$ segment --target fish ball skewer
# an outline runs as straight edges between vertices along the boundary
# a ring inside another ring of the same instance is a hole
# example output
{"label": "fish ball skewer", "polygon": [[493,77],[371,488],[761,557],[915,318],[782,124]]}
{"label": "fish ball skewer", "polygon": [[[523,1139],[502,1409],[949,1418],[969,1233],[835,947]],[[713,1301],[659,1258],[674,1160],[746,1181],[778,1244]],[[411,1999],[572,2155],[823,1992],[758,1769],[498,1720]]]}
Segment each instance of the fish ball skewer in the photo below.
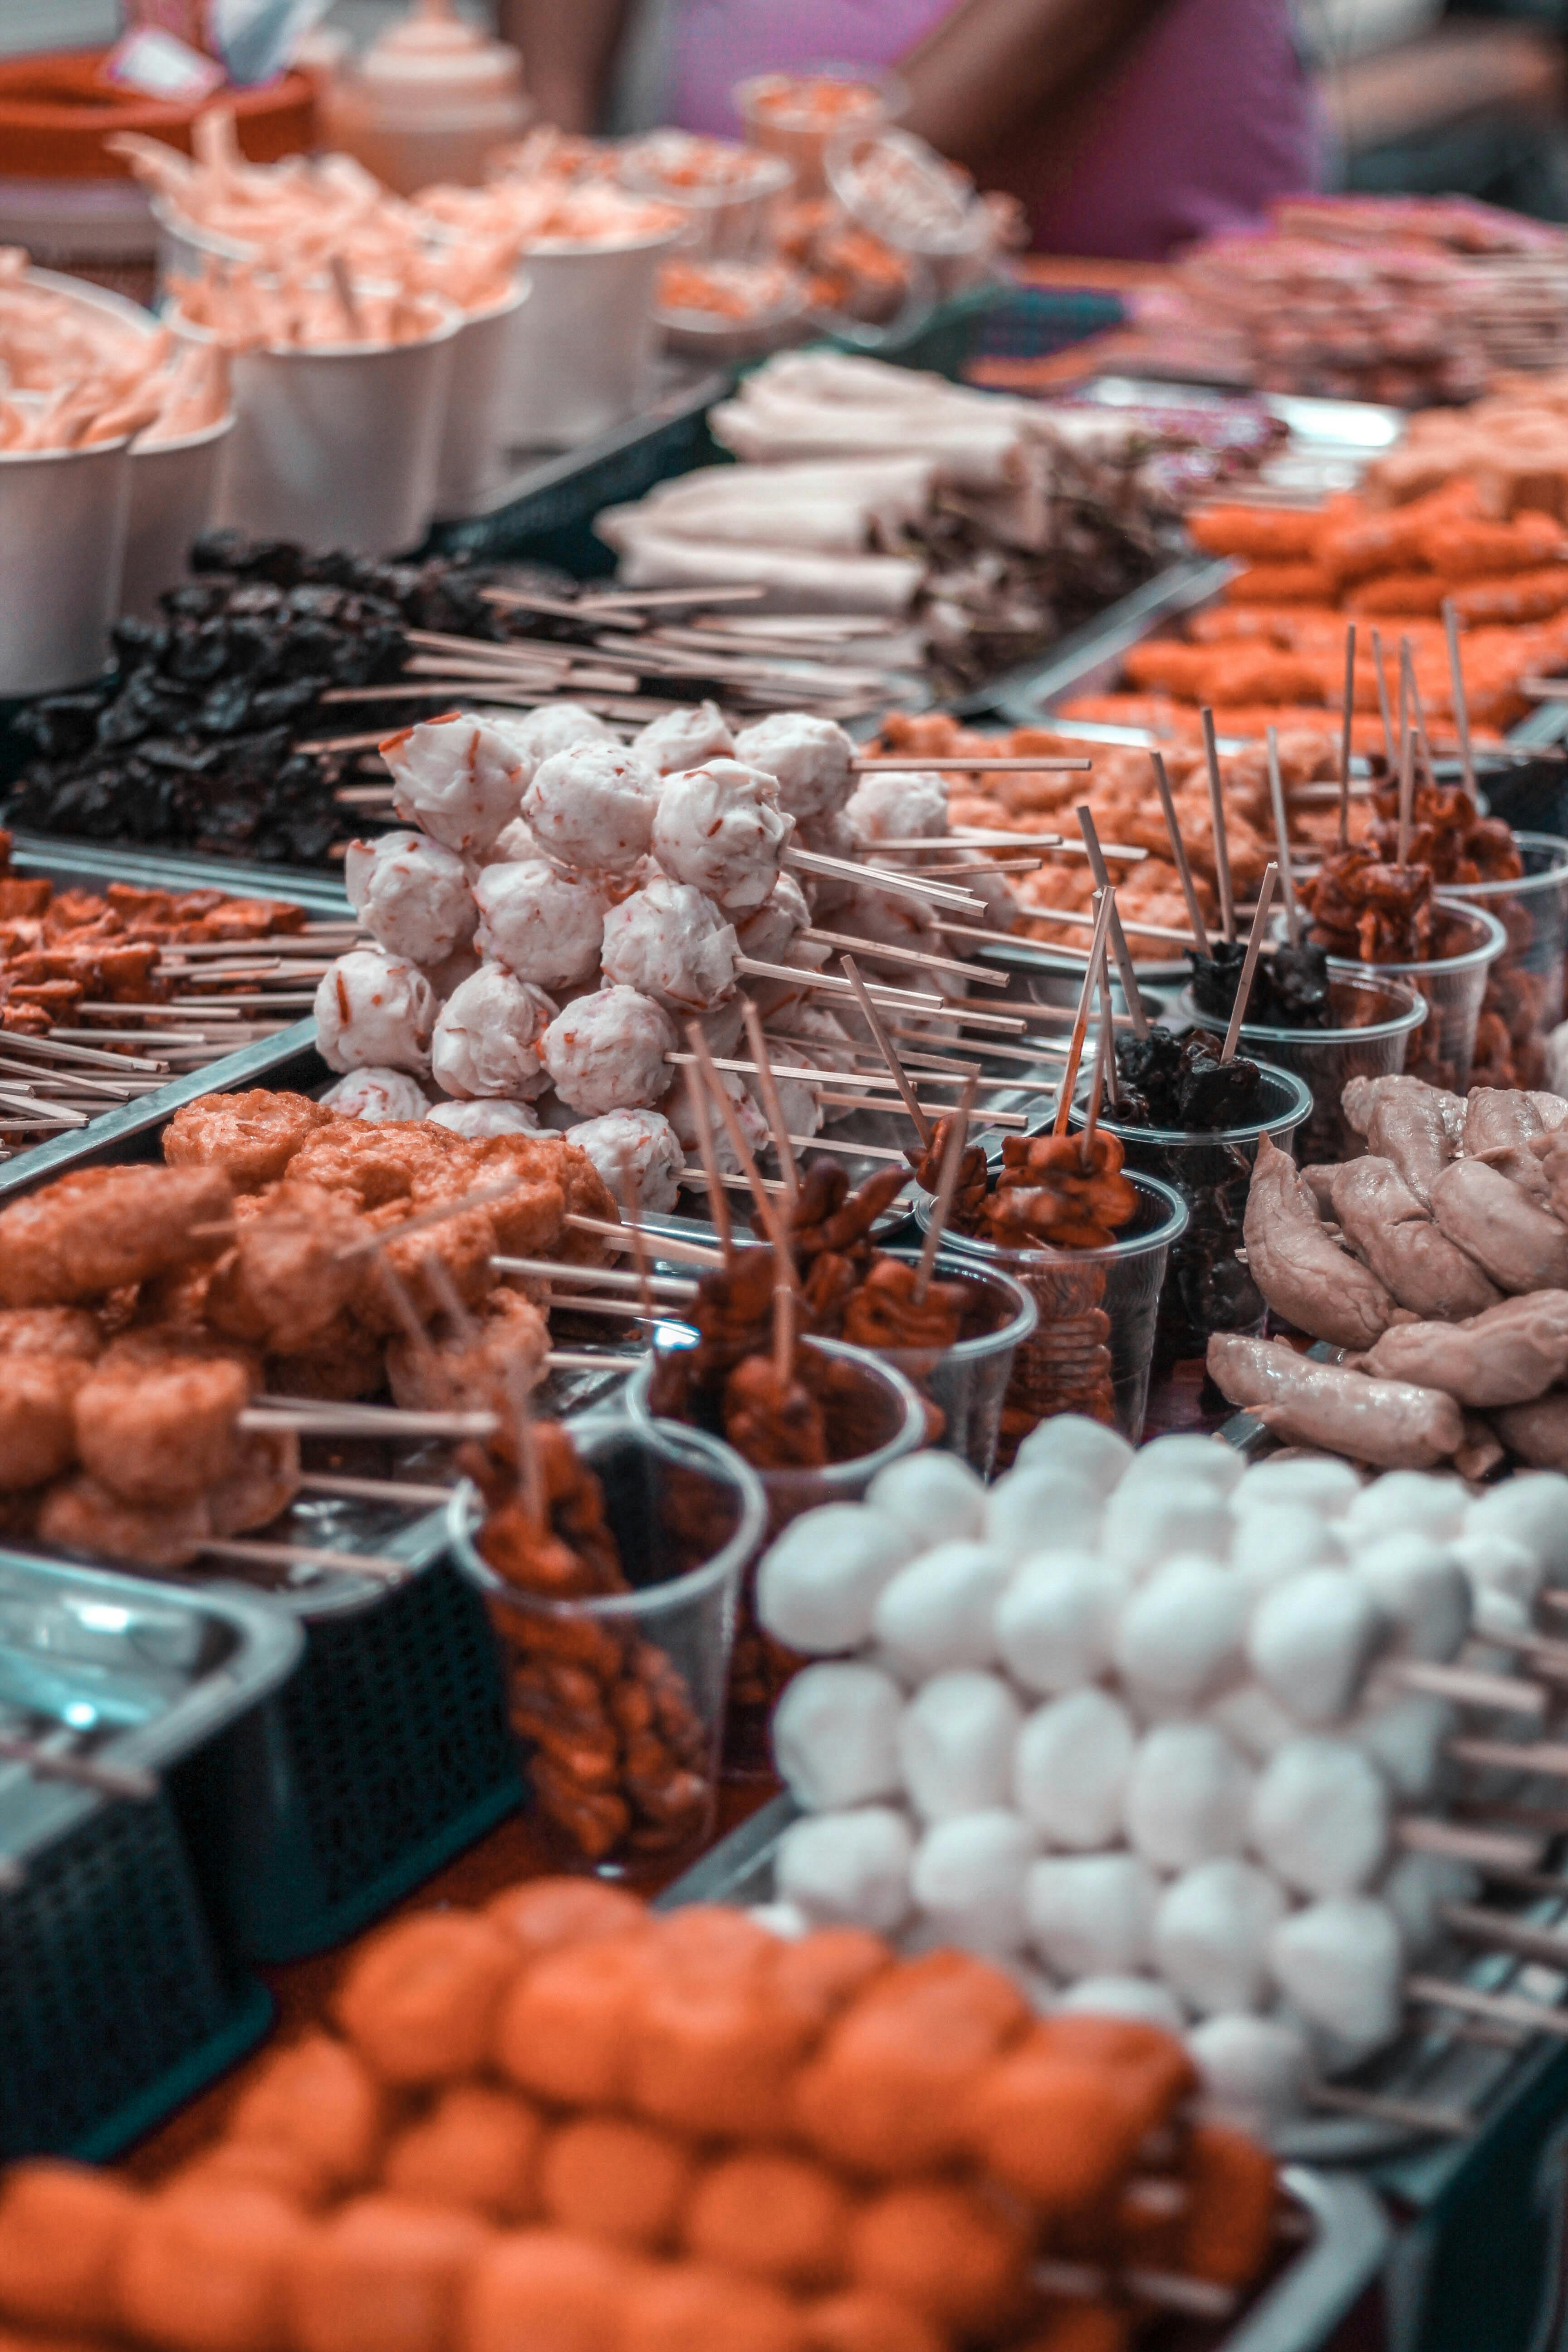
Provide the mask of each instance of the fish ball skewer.
{"label": "fish ball skewer", "polygon": [[650,998],[629,987],[611,986],[573,1001],[544,1030],[541,1048],[542,1063],[563,1102],[586,1119],[623,1108],[652,1108],[668,1090],[669,1073],[665,1057],[676,1048],[677,1032],[667,1013]]}
{"label": "fish ball skewer", "polygon": [[476,877],[472,895],[479,912],[476,940],[481,956],[502,966],[516,978],[551,991],[567,990],[593,980],[597,972],[609,900],[595,880],[565,873],[540,856],[519,863],[487,867]]}
{"label": "fish ball skewer", "polygon": [[380,746],[393,778],[393,806],[397,815],[461,856],[478,856],[491,847],[504,826],[519,814],[523,782],[520,755],[506,733],[471,714],[451,713],[394,734]]}
{"label": "fish ball skewer", "polygon": [[601,958],[605,982],[637,988],[674,1013],[701,1013],[733,992],[736,978],[737,933],[712,900],[696,887],[656,873],[647,884],[608,910],[604,922]]}
{"label": "fish ball skewer", "polygon": [[524,1101],[543,1093],[552,1081],[542,1058],[542,1043],[558,1011],[554,1002],[541,990],[517,979],[497,964],[487,964],[453,992],[434,1024],[432,1074],[447,1093],[458,1098],[507,1097]]}
{"label": "fish ball skewer", "polygon": [[635,1218],[643,1212],[661,1215],[676,1208],[679,1196],[679,1179],[687,1165],[680,1141],[668,1119],[656,1109],[616,1110],[566,1129],[566,1139],[584,1150],[614,1195],[624,1216]]}
{"label": "fish ball skewer", "polygon": [[374,841],[351,843],[344,856],[344,889],[365,928],[385,950],[427,969],[438,966],[472,940],[477,914],[466,868],[456,853],[417,833],[392,832]]}
{"label": "fish ball skewer", "polygon": [[729,757],[734,751],[734,739],[716,703],[706,699],[696,705],[680,705],[649,722],[632,738],[631,749],[660,775],[668,776]]}
{"label": "fish ball skewer", "polygon": [[733,915],[753,913],[769,898],[780,877],[780,858],[795,830],[795,820],[780,807],[778,784],[771,775],[732,759],[716,758],[704,764],[668,776],[660,792],[651,834],[651,852],[666,875],[699,888]]}
{"label": "fish ball skewer", "polygon": [[438,1008],[431,984],[413,963],[377,949],[356,949],[336,960],[318,986],[313,1004],[319,1047],[329,1066],[341,1072],[366,1066],[404,1070],[420,1076],[429,1076],[431,1040]]}
{"label": "fish ball skewer", "polygon": [[579,872],[628,876],[647,854],[660,788],[658,778],[642,760],[616,744],[584,742],[570,745],[540,763],[522,795],[521,814],[545,856],[562,866]]}

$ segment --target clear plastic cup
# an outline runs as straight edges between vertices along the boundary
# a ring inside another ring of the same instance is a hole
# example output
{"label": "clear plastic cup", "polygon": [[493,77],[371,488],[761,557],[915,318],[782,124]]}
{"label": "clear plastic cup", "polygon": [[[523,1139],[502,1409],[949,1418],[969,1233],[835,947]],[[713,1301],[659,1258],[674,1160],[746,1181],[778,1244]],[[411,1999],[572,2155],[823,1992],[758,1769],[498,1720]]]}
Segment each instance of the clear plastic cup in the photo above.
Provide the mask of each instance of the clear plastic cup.
{"label": "clear plastic cup", "polygon": [[471,1484],[458,1487],[448,1508],[449,1540],[459,1570],[482,1591],[502,1658],[510,1719],[523,1751],[523,1774],[556,1866],[622,1879],[678,1867],[706,1843],[713,1825],[739,1582],[762,1543],[766,1507],[758,1475],[729,1447],[701,1431],[605,1411],[571,1423],[578,1454],[599,1476],[631,1592],[574,1601],[542,1601],[509,1583],[477,1549],[483,1506]]}
{"label": "clear plastic cup", "polygon": [[[1262,1335],[1267,1305],[1237,1255],[1253,1168],[1263,1136],[1286,1151],[1312,1109],[1312,1092],[1306,1080],[1294,1072],[1260,1064],[1261,1114],[1251,1122],[1205,1132],[1124,1125],[1102,1102],[1098,1123],[1122,1143],[1128,1168],[1161,1179],[1178,1192],[1189,1211],[1185,1230],[1172,1244],[1160,1301],[1154,1344],[1154,1370],[1163,1377],[1176,1365],[1204,1357],[1211,1331]],[[1083,1126],[1092,1081],[1081,1080],[1068,1124]]]}
{"label": "clear plastic cup", "polygon": [[1502,923],[1508,944],[1488,973],[1479,1027],[1472,1082],[1538,1089],[1548,1086],[1545,1040],[1564,1016],[1565,957],[1568,953],[1568,839],[1547,834],[1516,831],[1514,838],[1526,871],[1517,879],[1450,886],[1444,895],[1484,909]]}
{"label": "clear plastic cup", "polygon": [[[935,1449],[956,1453],[984,1479],[992,1475],[998,1444],[1003,1404],[1018,1348],[1033,1334],[1038,1320],[1038,1306],[1021,1283],[998,1269],[979,1265],[944,1247],[936,1257],[934,1277],[942,1282],[962,1282],[972,1295],[956,1343],[942,1350],[886,1349],[875,1351],[901,1372],[941,1416],[941,1427],[928,1432],[928,1443]],[[897,1249],[884,1254],[914,1264],[921,1255],[917,1249]]]}
{"label": "clear plastic cup", "polygon": [[[1036,1331],[1018,1347],[1003,1409],[997,1465],[1009,1467],[1022,1440],[1040,1421],[1059,1412],[1077,1412],[1115,1427],[1134,1444],[1141,1439],[1146,1409],[1159,1303],[1172,1251],[1189,1222],[1186,1204],[1173,1186],[1139,1171],[1129,1178],[1141,1199],[1137,1215],[1110,1246],[1097,1250],[1015,1249],[954,1231],[946,1239],[952,1252],[973,1255],[1019,1282],[1036,1301],[1039,1316]],[[914,1210],[922,1231],[928,1228],[933,1202],[922,1192]]]}
{"label": "clear plastic cup", "polygon": [[[787,158],[795,169],[795,194],[799,198],[817,198],[826,193],[826,150],[845,132],[873,131],[897,121],[908,105],[908,89],[898,76],[881,68],[856,63],[826,62],[812,65],[796,73],[771,72],[738,82],[731,94],[748,144]],[[845,95],[840,105],[824,106],[818,85],[841,84]]]}
{"label": "clear plastic cup", "polygon": [[1391,961],[1369,963],[1330,956],[1330,975],[1394,980],[1413,986],[1427,1003],[1429,1018],[1413,1036],[1406,1058],[1408,1074],[1463,1097],[1468,1089],[1488,971],[1508,946],[1502,923],[1481,908],[1465,904],[1447,892],[1435,893],[1434,905],[1453,918],[1460,935],[1458,945],[1447,954],[1423,961]]}
{"label": "clear plastic cup", "polygon": [[[787,155],[703,139],[679,131],[657,131],[626,143],[620,152],[619,174],[626,190],[677,206],[686,218],[680,250],[698,258],[740,260],[768,257],[773,248],[773,218],[795,182],[795,166]],[[683,159],[721,146],[732,161],[729,173],[704,179],[682,168]]]}
{"label": "clear plastic cup", "polygon": [[[1378,977],[1356,977],[1336,971],[1330,979],[1330,1002],[1336,1025],[1318,1030],[1243,1023],[1237,1050],[1302,1077],[1311,1090],[1312,1107],[1297,1132],[1298,1156],[1302,1161],[1329,1162],[1360,1156],[1363,1141],[1350,1127],[1342,1108],[1343,1087],[1354,1076],[1373,1077],[1402,1074],[1413,1036],[1429,1016],[1426,1000],[1408,984]],[[1227,1023],[1197,1008],[1189,985],[1179,1000],[1180,1012],[1196,1027],[1216,1036],[1224,1035]]]}

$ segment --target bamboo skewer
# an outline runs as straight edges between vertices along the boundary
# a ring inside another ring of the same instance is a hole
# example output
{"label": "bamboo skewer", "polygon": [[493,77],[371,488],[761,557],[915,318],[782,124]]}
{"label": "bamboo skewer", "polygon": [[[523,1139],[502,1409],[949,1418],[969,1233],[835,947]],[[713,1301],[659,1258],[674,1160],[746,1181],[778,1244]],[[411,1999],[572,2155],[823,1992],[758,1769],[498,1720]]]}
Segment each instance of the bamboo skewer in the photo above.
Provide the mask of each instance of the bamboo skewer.
{"label": "bamboo skewer", "polygon": [[[706,1270],[721,1267],[725,1263],[722,1253],[697,1243],[659,1234],[647,1236],[655,1255],[673,1263],[693,1264]],[[613,1244],[619,1251],[627,1252],[634,1248],[628,1227],[569,1211],[563,1220],[567,1226]],[[574,1266],[574,1274],[582,1271]]]}
{"label": "bamboo skewer", "polygon": [[202,1554],[245,1563],[275,1567],[306,1566],[390,1581],[406,1579],[414,1572],[410,1563],[372,1554],[363,1554],[323,1548],[239,1538],[208,1538],[201,1545]]}
{"label": "bamboo skewer", "polygon": [[1115,905],[1103,851],[1100,844],[1091,809],[1083,803],[1075,812],[1098,892],[1109,897],[1110,908],[1109,935],[1133,1029],[1140,1038],[1147,1038],[1150,1027],[1138,986],[1136,971]]}
{"label": "bamboo skewer", "polygon": [[1354,671],[1356,635],[1355,623],[1347,625],[1341,760],[1338,845],[1342,851],[1348,846],[1352,728],[1354,703]]}
{"label": "bamboo skewer", "polygon": [[772,1195],[763,1183],[729,1094],[723,1087],[700,1024],[694,1020],[686,1025],[687,1043],[696,1060],[700,1079],[720,1114],[738,1164],[752,1190],[762,1222],[776,1251],[787,1256],[787,1228],[779,1217]]}
{"label": "bamboo skewer", "polygon": [[743,1002],[742,1015],[746,1034],[756,1066],[759,1084],[790,1202],[794,1204],[799,1194],[799,1173],[760,1014],[753,1000],[748,997]]}
{"label": "bamboo skewer", "polygon": [[955,912],[984,914],[984,901],[959,886],[923,881],[913,872],[887,868],[872,862],[830,856],[819,852],[790,847],[784,851],[780,863],[797,871],[821,875],[833,879],[847,879],[860,886],[925,900],[936,906],[951,907]]}
{"label": "bamboo skewer", "polygon": [[814,927],[801,934],[809,942],[925,969],[944,971],[979,984],[1005,988],[1008,985],[1007,975],[928,951],[896,946]]}
{"label": "bamboo skewer", "polygon": [[1005,755],[903,757],[893,755],[858,756],[850,761],[853,772],[859,773],[921,772],[973,773],[1085,772],[1092,768],[1090,758],[1012,754]]}
{"label": "bamboo skewer", "polygon": [[1476,793],[1476,777],[1460,647],[1458,616],[1452,597],[1443,600],[1442,610],[1450,680],[1452,709],[1458,736],[1464,788],[1472,800]]}
{"label": "bamboo skewer", "polygon": [[1414,728],[1405,728],[1402,739],[1399,772],[1396,849],[1396,864],[1403,868],[1408,862],[1411,842],[1415,775],[1415,733]]}
{"label": "bamboo skewer", "polygon": [[915,1304],[923,1304],[929,1289],[941,1244],[951,1213],[965,1152],[974,1096],[973,1079],[966,1086],[946,1138],[935,1196],[913,1286]]}
{"label": "bamboo skewer", "polygon": [[1386,770],[1392,773],[1395,766],[1395,756],[1390,702],[1380,633],[1375,626],[1371,630],[1373,667]]}
{"label": "bamboo skewer", "polygon": [[1289,944],[1294,947],[1300,943],[1300,920],[1293,880],[1288,820],[1280,774],[1278,748],[1278,730],[1271,726],[1267,732],[1267,751],[1269,791],[1277,847],[1277,867]]}
{"label": "bamboo skewer", "polygon": [[1264,871],[1235,998],[1220,1055],[1222,1065],[1234,1061],[1254,982],[1278,871],[1272,860]]}
{"label": "bamboo skewer", "polygon": [[711,1220],[719,1237],[721,1263],[727,1269],[733,1265],[734,1244],[727,1199],[720,1177],[713,1140],[708,1097],[701,1082],[699,1066],[695,1065],[686,1070],[687,1100],[703,1178],[707,1185]]}
{"label": "bamboo skewer", "polygon": [[852,956],[847,953],[840,957],[841,966],[853,989],[862,1015],[914,1124],[923,1150],[930,1147],[932,1130],[889,1037],[883,1028],[872,1000]]}
{"label": "bamboo skewer", "polygon": [[1092,938],[1068,1045],[1068,1056],[1058,1097],[1052,1131],[1057,1136],[1065,1135],[1087,1034],[1099,959],[1104,952],[1114,909],[1113,893],[1108,888],[1096,893],[1096,929]]}
{"label": "bamboo skewer", "polygon": [[1191,868],[1181,835],[1163,757],[1157,750],[1149,755],[1174,863],[1194,938],[1200,952],[1207,959],[1211,951]]}
{"label": "bamboo skewer", "polygon": [[1223,789],[1213,709],[1205,704],[1200,713],[1215,848],[1215,858],[1223,935],[1227,943],[1236,941],[1236,917],[1225,813]]}
{"label": "bamboo skewer", "polygon": [[1413,648],[1408,635],[1402,635],[1400,643],[1402,670],[1407,675],[1409,711],[1415,730],[1419,751],[1429,782],[1435,774],[1432,751],[1415,670]]}

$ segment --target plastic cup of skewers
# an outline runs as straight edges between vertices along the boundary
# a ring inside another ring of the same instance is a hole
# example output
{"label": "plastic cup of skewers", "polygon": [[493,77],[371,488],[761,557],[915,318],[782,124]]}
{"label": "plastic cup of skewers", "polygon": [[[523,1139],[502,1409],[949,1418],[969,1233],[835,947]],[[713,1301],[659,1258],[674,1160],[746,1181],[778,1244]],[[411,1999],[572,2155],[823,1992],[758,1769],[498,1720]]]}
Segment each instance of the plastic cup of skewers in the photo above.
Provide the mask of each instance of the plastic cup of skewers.
{"label": "plastic cup of skewers", "polygon": [[489,1514],[472,1484],[458,1487],[448,1508],[449,1540],[458,1569],[482,1592],[502,1658],[509,1717],[522,1754],[522,1773],[556,1867],[624,1879],[678,1868],[705,1843],[713,1824],[740,1578],[762,1543],[767,1507],[757,1474],[729,1447],[704,1431],[606,1412],[586,1414],[569,1424],[577,1460],[596,1479],[616,1560],[604,1581],[624,1588],[552,1599],[501,1572],[510,1550],[502,1513]]}
{"label": "plastic cup of skewers", "polygon": [[[1253,1167],[1263,1136],[1286,1151],[1313,1109],[1312,1089],[1300,1074],[1256,1063],[1256,1080],[1247,1090],[1252,1100],[1247,1113],[1231,1123],[1205,1129],[1135,1123],[1101,1100],[1098,1124],[1121,1141],[1128,1168],[1161,1179],[1180,1195],[1189,1211],[1186,1227],[1171,1245],[1154,1332],[1154,1370],[1163,1377],[1178,1364],[1203,1358],[1212,1331],[1262,1334],[1267,1318],[1266,1303],[1237,1255]],[[1068,1130],[1084,1126],[1094,1082],[1080,1077]]]}
{"label": "plastic cup of skewers", "polygon": [[[1364,961],[1329,956],[1330,977],[1373,978],[1404,983],[1415,989],[1426,1003],[1429,1017],[1412,1036],[1406,1057],[1407,1074],[1461,1096],[1468,1091],[1489,971],[1507,949],[1508,936],[1502,923],[1483,908],[1466,904],[1447,890],[1434,894],[1434,944],[1440,951],[1425,960]],[[1277,936],[1283,936],[1283,918],[1279,917]]]}
{"label": "plastic cup of skewers", "polygon": [[1568,955],[1568,839],[1547,834],[1517,831],[1513,837],[1525,870],[1520,877],[1447,886],[1444,895],[1484,910],[1502,923],[1507,945],[1489,970],[1479,1023],[1471,1083],[1539,1089],[1549,1087],[1544,1041],[1564,1016],[1565,959]]}
{"label": "plastic cup of skewers", "polygon": [[[1040,1312],[1033,1297],[1015,1276],[944,1248],[936,1258],[932,1278],[944,1285],[961,1285],[966,1296],[958,1339],[945,1348],[882,1347],[876,1351],[900,1371],[934,1408],[941,1423],[929,1440],[934,1449],[956,1453],[984,1478],[989,1478],[995,1462],[1004,1402],[1018,1349],[1036,1330]],[[903,1248],[884,1254],[909,1264],[919,1263],[920,1251]]]}
{"label": "plastic cup of skewers", "polygon": [[[1297,1133],[1297,1158],[1307,1162],[1334,1161],[1356,1155],[1361,1147],[1344,1117],[1342,1105],[1344,1086],[1353,1077],[1399,1075],[1404,1071],[1413,1038],[1429,1015],[1425,997],[1406,982],[1336,970],[1329,976],[1329,1025],[1318,1029],[1245,1021],[1239,1032],[1238,1052],[1304,1079],[1313,1101]],[[1200,1007],[1189,986],[1179,998],[1179,1012],[1194,1025],[1217,1037],[1224,1035],[1228,1021]]]}
{"label": "plastic cup of skewers", "polygon": [[[1016,1280],[1036,1302],[1039,1318],[1035,1332],[1018,1346],[1003,1406],[997,1465],[1009,1466],[1023,1438],[1043,1420],[1062,1412],[1077,1413],[1114,1427],[1135,1444],[1142,1439],[1160,1304],[1173,1248],[1186,1230],[1189,1212],[1180,1192],[1163,1180],[1129,1169],[1124,1171],[1138,1198],[1137,1211],[1108,1246],[1016,1248],[952,1228],[945,1245]],[[922,1232],[928,1229],[934,1201],[922,1192],[914,1211]]]}

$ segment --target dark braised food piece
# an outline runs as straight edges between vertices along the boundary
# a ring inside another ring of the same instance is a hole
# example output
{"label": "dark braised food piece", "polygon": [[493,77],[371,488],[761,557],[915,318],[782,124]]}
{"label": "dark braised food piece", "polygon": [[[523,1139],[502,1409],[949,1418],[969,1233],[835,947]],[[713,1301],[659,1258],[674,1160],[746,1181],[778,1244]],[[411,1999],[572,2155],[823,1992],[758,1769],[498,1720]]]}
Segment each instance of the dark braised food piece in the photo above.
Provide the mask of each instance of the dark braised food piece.
{"label": "dark braised food piece", "polygon": [[1423,961],[1431,953],[1433,877],[1430,866],[1411,862],[1403,866],[1382,859],[1376,848],[1362,844],[1330,855],[1315,877],[1301,885],[1300,898],[1312,918],[1315,940],[1335,956],[1364,962]]}
{"label": "dark braised food piece", "polygon": [[1160,1024],[1153,1024],[1146,1039],[1121,1034],[1116,1048],[1121,1097],[1111,1115],[1119,1125],[1208,1132],[1248,1123],[1258,1114],[1261,1076],[1257,1064],[1239,1056],[1227,1065],[1221,1061],[1219,1042],[1199,1031],[1177,1040]]}
{"label": "dark braised food piece", "polygon": [[[1334,1025],[1330,996],[1327,948],[1304,941],[1295,948],[1286,943],[1258,960],[1246,1017],[1247,1024],[1319,1030]],[[1189,950],[1194,1002],[1212,1018],[1229,1021],[1246,953],[1244,943],[1218,940],[1208,958]]]}

